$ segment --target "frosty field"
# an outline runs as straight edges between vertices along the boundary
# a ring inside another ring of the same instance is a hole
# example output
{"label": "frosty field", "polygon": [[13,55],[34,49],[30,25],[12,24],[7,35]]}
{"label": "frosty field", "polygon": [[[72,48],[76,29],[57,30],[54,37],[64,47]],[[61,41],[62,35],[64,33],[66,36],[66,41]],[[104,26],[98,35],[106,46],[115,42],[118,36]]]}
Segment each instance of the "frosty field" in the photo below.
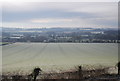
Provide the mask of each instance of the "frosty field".
{"label": "frosty field", "polygon": [[83,64],[90,65],[88,64],[93,65],[99,64],[109,66],[113,66],[117,63],[118,59],[118,45],[113,43],[76,43],[13,43],[15,44],[11,44],[2,46],[2,58],[3,72],[6,71],[13,71],[21,69],[27,70],[26,71],[38,66],[39,68],[40,66],[43,70],[47,71],[56,69],[60,69],[65,70],[72,67],[79,65],[85,65]]}

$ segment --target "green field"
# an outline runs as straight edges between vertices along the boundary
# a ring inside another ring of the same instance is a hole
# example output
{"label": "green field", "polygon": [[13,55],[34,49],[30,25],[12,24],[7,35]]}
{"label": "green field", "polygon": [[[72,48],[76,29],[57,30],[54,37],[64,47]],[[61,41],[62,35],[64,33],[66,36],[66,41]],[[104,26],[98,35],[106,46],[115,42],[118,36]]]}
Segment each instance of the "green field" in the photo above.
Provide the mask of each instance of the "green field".
{"label": "green field", "polygon": [[44,71],[57,70],[59,69],[66,70],[70,68],[74,67],[78,65],[85,65],[83,64],[90,65],[100,65],[98,64],[109,66],[113,66],[117,63],[118,59],[118,45],[113,43],[76,43],[13,43],[15,44],[6,45],[2,46],[3,68],[3,72],[6,71],[14,71],[22,69],[23,70],[28,71],[33,68],[37,66],[41,67]]}

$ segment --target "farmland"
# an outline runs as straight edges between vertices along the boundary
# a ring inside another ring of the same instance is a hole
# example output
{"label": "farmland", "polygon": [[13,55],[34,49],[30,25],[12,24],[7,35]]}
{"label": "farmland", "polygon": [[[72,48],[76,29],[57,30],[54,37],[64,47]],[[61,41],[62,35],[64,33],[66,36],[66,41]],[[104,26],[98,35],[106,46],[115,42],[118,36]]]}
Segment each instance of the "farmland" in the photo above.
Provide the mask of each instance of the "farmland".
{"label": "farmland", "polygon": [[118,45],[113,43],[13,43],[15,44],[11,44],[2,46],[3,67],[3,72],[16,72],[20,70],[25,71],[23,72],[28,72],[35,67],[41,67],[43,71],[48,71],[46,72],[53,71],[59,71],[64,70],[62,71],[69,70],[74,67],[78,65],[100,65],[109,66],[113,66],[117,63],[118,59]]}

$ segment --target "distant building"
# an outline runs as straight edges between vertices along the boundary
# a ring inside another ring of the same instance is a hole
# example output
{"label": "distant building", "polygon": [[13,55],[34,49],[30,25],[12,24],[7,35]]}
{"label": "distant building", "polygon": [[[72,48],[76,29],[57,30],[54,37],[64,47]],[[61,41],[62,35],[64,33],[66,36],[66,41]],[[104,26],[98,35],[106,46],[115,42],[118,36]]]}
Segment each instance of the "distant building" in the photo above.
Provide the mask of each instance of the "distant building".
{"label": "distant building", "polygon": [[98,31],[100,32],[90,32],[93,34],[104,34],[104,32],[102,31]]}

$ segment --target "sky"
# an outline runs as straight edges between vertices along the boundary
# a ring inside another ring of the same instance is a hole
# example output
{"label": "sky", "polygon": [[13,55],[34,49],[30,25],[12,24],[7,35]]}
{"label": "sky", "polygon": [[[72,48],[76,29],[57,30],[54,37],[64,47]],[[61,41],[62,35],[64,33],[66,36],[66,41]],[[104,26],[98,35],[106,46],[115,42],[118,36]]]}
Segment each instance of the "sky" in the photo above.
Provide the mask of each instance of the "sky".
{"label": "sky", "polygon": [[86,28],[90,27],[99,28],[117,28],[118,26],[118,3],[116,2],[24,2],[14,3],[5,2],[2,6],[2,27],[6,27],[23,28],[44,28],[61,27],[66,28],[64,27],[77,28]]}

